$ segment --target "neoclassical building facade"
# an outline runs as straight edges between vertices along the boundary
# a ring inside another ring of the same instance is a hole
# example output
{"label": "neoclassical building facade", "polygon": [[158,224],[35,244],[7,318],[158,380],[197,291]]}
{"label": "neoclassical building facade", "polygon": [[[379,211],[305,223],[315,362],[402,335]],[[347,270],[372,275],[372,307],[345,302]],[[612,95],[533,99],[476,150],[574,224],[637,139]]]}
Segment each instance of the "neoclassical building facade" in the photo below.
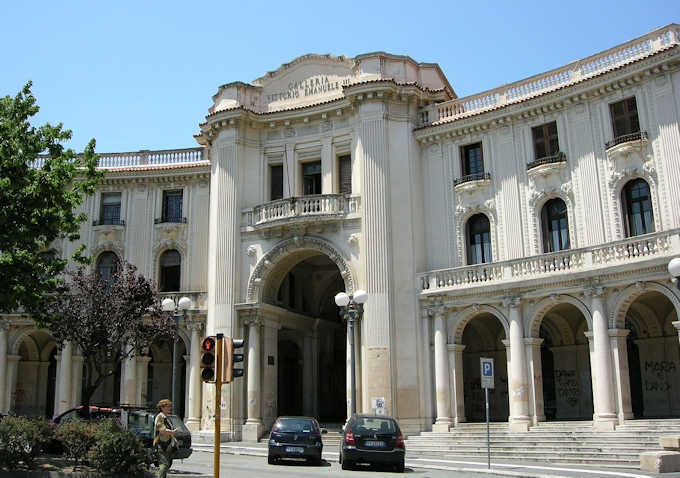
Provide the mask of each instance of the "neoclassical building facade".
{"label": "neoclassical building facade", "polygon": [[[215,414],[214,385],[200,383],[200,338],[217,333],[245,339],[245,375],[223,389],[221,417],[225,439],[258,439],[280,414],[313,415],[325,423],[343,423],[348,412],[350,366],[347,327],[333,299],[338,292],[365,290],[369,295],[354,340],[359,411],[371,411],[381,402],[406,431],[447,430],[463,422],[484,421],[484,393],[480,381],[480,357],[495,359],[495,387],[490,394],[490,417],[520,431],[547,420],[591,420],[597,430],[611,430],[628,419],[680,417],[680,294],[665,268],[680,250],[680,26],[672,24],[582,60],[471,96],[459,98],[438,65],[382,52],[348,56],[304,55],[249,83],[235,82],[220,86],[195,138],[200,147],[181,150],[102,154],[100,166],[108,169],[104,182],[83,207],[90,219],[80,233],[102,274],[124,258],[154,280],[164,295],[190,298],[192,306],[180,324],[177,406],[192,431],[211,431]],[[52,338],[21,313],[0,318],[0,411],[52,416],[79,403],[83,362],[74,346],[57,349]],[[171,394],[172,344],[160,342],[124,364],[96,395],[94,402],[148,404]],[[76,245],[64,242],[56,246],[66,258]]]}

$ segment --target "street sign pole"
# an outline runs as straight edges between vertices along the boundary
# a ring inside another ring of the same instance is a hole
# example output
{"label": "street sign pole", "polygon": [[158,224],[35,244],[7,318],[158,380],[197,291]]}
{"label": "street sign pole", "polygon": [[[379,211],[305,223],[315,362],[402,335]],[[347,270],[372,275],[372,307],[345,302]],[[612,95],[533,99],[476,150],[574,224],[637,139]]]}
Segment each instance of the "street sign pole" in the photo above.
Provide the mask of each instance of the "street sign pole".
{"label": "street sign pole", "polygon": [[489,399],[489,388],[494,388],[494,359],[490,358],[480,358],[480,371],[481,385],[485,390],[485,406],[486,414],[487,436],[487,465],[490,470],[490,422]]}
{"label": "street sign pole", "polygon": [[214,457],[213,464],[214,469],[213,474],[213,478],[219,478],[220,446],[221,407],[222,366],[223,362],[223,334],[220,333],[216,334],[217,341],[215,351],[215,382],[216,386],[215,403],[214,443],[214,449],[213,453]]}

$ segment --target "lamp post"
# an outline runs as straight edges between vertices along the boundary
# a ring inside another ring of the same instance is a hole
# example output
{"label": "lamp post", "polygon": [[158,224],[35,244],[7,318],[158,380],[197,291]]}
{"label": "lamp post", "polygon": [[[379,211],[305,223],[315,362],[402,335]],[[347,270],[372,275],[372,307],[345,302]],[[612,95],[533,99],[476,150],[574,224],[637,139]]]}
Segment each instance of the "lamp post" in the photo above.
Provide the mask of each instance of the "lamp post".
{"label": "lamp post", "polygon": [[358,290],[349,295],[342,291],[335,296],[335,304],[340,307],[343,319],[347,321],[347,327],[348,341],[350,349],[350,402],[351,414],[356,414],[356,383],[355,360],[354,335],[354,329],[355,321],[359,322],[363,314],[363,305],[368,298],[367,292],[363,290]]}
{"label": "lamp post", "polygon": [[[174,300],[177,299],[168,297],[162,300],[161,306],[162,310],[168,312],[173,312],[172,318],[175,324],[176,328],[178,328],[180,319],[186,318],[186,312],[191,306],[191,299],[185,296],[176,301]],[[176,392],[177,345],[177,338],[173,341],[172,364],[172,387],[171,391],[172,413],[175,414],[176,408]]]}

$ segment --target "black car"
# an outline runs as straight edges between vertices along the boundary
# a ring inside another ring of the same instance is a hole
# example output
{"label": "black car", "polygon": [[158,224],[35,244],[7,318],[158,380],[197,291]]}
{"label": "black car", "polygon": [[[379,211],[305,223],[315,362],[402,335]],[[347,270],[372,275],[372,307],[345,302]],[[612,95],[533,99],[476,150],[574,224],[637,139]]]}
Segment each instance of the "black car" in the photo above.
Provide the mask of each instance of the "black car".
{"label": "black car", "polygon": [[343,429],[344,435],[340,447],[340,462],[343,470],[351,469],[356,462],[385,465],[392,465],[397,472],[404,472],[405,449],[404,440],[397,421],[392,417],[381,415],[373,415],[355,414],[349,420]]}
{"label": "black car", "polygon": [[321,459],[323,446],[321,438],[321,431],[317,420],[311,417],[278,417],[273,426],[270,435],[268,449],[268,464],[276,464],[279,459],[284,458],[304,458],[313,464],[317,465],[321,463]]}

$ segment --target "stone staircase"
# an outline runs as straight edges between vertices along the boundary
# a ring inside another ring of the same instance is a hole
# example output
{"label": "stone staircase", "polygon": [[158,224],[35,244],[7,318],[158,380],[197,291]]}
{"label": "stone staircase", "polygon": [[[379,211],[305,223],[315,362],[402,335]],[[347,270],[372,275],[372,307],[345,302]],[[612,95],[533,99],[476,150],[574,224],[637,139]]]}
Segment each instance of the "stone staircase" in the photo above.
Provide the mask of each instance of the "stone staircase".
{"label": "stone staircase", "polygon": [[[591,421],[551,422],[542,422],[525,433],[510,432],[507,423],[490,423],[491,461],[514,463],[536,462],[569,465],[592,465],[600,467],[639,469],[641,452],[660,450],[659,439],[660,435],[680,435],[680,419],[646,419],[627,421],[612,432],[600,432],[593,429]],[[419,435],[409,436],[406,441],[407,454],[411,456],[432,457],[451,459],[487,461],[486,423],[463,423],[446,433],[424,432]]]}

